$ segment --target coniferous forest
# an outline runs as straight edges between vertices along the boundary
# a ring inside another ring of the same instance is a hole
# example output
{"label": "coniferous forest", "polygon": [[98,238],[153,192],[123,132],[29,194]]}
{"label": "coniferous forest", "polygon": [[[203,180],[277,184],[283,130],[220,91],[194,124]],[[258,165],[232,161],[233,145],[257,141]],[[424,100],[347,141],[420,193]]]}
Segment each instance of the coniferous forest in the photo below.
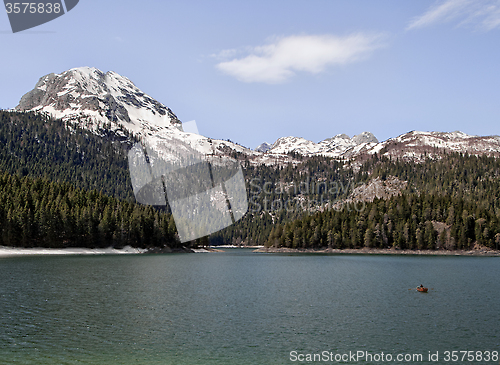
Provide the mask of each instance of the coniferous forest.
{"label": "coniferous forest", "polygon": [[99,136],[88,131],[35,113],[17,113],[0,111],[0,245],[27,247],[122,247],[126,245],[137,247],[169,247],[174,248],[179,246],[173,217],[162,209],[135,204],[128,168],[127,151],[134,136],[120,136],[107,129],[102,129]]}
{"label": "coniferous forest", "polygon": [[100,130],[98,135],[81,128],[75,128],[74,124],[70,124],[35,113],[20,113],[0,111],[0,171],[21,176],[44,177],[52,181],[70,182],[76,186],[88,190],[95,189],[117,198],[134,202],[134,197],[128,171],[127,151],[134,136],[118,135],[107,129]]}
{"label": "coniferous forest", "polygon": [[[297,248],[381,248],[394,247],[402,249],[471,249],[477,244],[492,248],[500,247],[500,160],[491,157],[454,154],[442,154],[440,159],[427,158],[418,162],[367,156],[362,163],[351,165],[346,161],[320,157],[305,158],[295,155],[299,163],[269,166],[251,164],[245,156],[236,154],[243,167],[249,198],[249,212],[237,223],[209,236],[211,244],[263,244],[267,246]],[[134,140],[133,136],[114,132],[105,126],[95,134],[66,123],[37,114],[0,111],[0,244],[7,246],[32,247],[121,247],[127,245],[138,247],[179,247],[174,221],[167,207],[152,207],[135,204],[128,169],[127,152]],[[407,183],[397,196],[365,202],[360,208],[346,203],[354,188],[378,179],[384,183],[394,177]]]}
{"label": "coniferous forest", "polygon": [[307,216],[301,219],[286,223],[272,228],[266,246],[297,248],[371,248],[424,249],[445,249],[450,250],[459,249],[470,250],[477,244],[494,249],[500,245],[500,217],[492,211],[479,208],[474,203],[448,197],[422,193],[409,195],[405,194],[384,201],[378,199],[366,205],[363,210],[332,210]]}
{"label": "coniferous forest", "polygon": [[144,248],[168,246],[172,248],[178,246],[174,221],[171,215],[162,213],[150,206],[144,206],[107,196],[95,190],[91,191],[75,188],[73,184],[53,182],[42,178],[21,177],[4,174],[0,177],[0,229],[2,233],[0,240],[1,245],[20,247],[88,247],[95,248],[132,246]]}

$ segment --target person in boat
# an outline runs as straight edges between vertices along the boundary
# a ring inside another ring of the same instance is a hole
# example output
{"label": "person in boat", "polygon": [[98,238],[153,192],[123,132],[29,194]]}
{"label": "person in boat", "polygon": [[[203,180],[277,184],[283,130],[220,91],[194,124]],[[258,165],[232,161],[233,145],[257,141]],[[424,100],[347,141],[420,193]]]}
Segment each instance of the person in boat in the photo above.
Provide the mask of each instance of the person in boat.
{"label": "person in boat", "polygon": [[423,288],[423,285],[421,283],[420,288]]}

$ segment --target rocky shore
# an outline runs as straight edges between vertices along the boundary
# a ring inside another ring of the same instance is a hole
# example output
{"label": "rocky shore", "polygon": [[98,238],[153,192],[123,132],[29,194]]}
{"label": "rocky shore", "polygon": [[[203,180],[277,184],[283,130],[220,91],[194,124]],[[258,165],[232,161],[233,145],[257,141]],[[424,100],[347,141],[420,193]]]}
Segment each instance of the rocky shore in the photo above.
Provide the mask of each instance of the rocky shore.
{"label": "rocky shore", "polygon": [[443,255],[452,256],[496,256],[500,257],[500,251],[486,248],[482,248],[471,250],[400,250],[392,248],[390,249],[375,249],[371,248],[351,249],[303,249],[277,248],[272,247],[268,248],[260,248],[254,251],[260,253],[317,253],[340,254],[367,254],[390,255],[430,255],[439,256]]}

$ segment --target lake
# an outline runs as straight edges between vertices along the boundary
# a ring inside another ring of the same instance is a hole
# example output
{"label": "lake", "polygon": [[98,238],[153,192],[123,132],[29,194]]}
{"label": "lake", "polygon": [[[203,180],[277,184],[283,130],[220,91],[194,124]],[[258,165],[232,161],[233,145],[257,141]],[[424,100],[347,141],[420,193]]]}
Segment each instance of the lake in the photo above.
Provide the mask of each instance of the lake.
{"label": "lake", "polygon": [[[500,350],[500,258],[492,257],[352,255],[282,254],[253,253],[249,250],[230,249],[223,253],[175,254],[165,255],[41,256],[0,258],[0,359],[7,364],[206,364],[383,363],[380,353],[391,354],[393,363],[405,363],[396,359],[397,355],[423,354],[421,363],[438,363],[499,364],[493,353]],[[462,359],[461,351],[474,351],[474,361],[446,361],[446,350]],[[376,356],[372,362],[340,356],[358,352]],[[430,288],[428,293],[418,293],[414,288],[421,284]],[[429,351],[438,361],[428,361]],[[489,350],[490,361],[484,361]]]}

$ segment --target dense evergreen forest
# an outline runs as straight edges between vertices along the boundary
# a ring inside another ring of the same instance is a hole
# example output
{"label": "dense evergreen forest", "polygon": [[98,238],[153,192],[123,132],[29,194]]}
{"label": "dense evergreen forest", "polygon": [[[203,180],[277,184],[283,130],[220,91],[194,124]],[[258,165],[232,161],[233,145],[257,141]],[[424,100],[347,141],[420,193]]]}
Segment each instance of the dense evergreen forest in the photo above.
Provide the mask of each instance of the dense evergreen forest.
{"label": "dense evergreen forest", "polygon": [[405,194],[386,200],[376,199],[360,211],[344,209],[327,211],[310,215],[298,220],[273,227],[265,246],[296,248],[379,248],[416,249],[472,249],[476,243],[491,248],[497,248],[500,243],[500,216],[493,211],[482,209],[472,202],[442,196],[424,194]]}
{"label": "dense evergreen forest", "polygon": [[317,205],[326,205],[327,201],[334,201],[347,198],[356,174],[350,169],[345,169],[343,161],[320,157],[304,158],[299,164],[290,164],[283,166],[252,165],[243,159],[242,164],[247,186],[249,205],[249,210],[243,218],[231,226],[210,236],[210,241],[215,244],[263,244],[267,239],[274,225],[300,218],[306,213],[317,210]]}
{"label": "dense evergreen forest", "polygon": [[[321,157],[306,158],[294,154],[297,163],[278,166],[253,165],[242,154],[235,154],[242,164],[248,190],[249,212],[237,223],[210,236],[211,244],[254,244],[306,248],[333,247],[467,248],[477,243],[492,247],[498,244],[500,216],[500,160],[484,156],[479,157],[457,154],[443,154],[441,159],[426,159],[421,163],[368,155],[362,163],[351,164],[347,161]],[[134,136],[117,134],[105,127],[97,135],[69,124],[39,114],[0,111],[0,218],[1,244],[12,246],[45,246],[58,247],[79,246],[98,247],[131,245],[141,247],[164,246],[177,247],[175,225],[167,207],[147,207],[135,204],[128,169],[127,152],[134,140]],[[385,182],[390,176],[408,182],[401,196],[364,204],[360,210],[345,203],[356,187],[378,178]],[[331,209],[332,204],[341,202],[337,209]]]}
{"label": "dense evergreen forest", "polygon": [[383,179],[392,175],[409,182],[409,192],[422,192],[447,196],[453,198],[458,198],[473,202],[485,209],[492,209],[498,213],[500,209],[500,159],[486,156],[473,156],[454,153],[443,155],[441,159],[432,159],[428,158],[422,163],[407,162],[399,160],[391,160],[384,158],[380,160],[376,157],[366,162],[358,173],[360,182],[379,177]]}
{"label": "dense evergreen forest", "polygon": [[120,136],[107,129],[100,130],[100,136],[62,121],[53,119],[37,113],[33,113],[0,111],[0,171],[20,176],[45,177],[51,181],[70,182],[78,187],[89,190],[98,190],[108,195],[133,202],[134,198],[128,168],[127,151],[133,138],[132,136]]}
{"label": "dense evergreen forest", "polygon": [[68,183],[52,182],[46,179],[14,176],[4,173],[0,178],[0,245],[19,247],[49,247],[53,248],[72,247],[122,247],[126,245],[143,248],[168,246],[172,248],[180,246],[176,236],[175,224],[172,215],[162,213],[152,207],[121,201],[98,192],[79,189]]}

